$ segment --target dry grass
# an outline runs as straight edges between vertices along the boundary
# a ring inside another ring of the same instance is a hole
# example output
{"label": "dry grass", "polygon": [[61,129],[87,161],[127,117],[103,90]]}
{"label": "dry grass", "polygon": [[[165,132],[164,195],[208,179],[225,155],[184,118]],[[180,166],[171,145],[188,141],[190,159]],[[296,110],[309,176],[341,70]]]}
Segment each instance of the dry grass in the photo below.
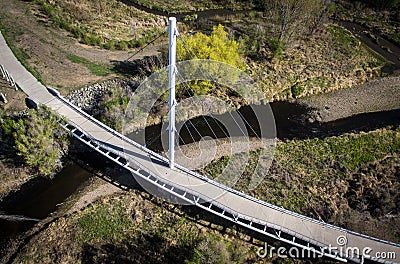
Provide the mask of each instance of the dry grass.
{"label": "dry grass", "polygon": [[[33,237],[17,257],[15,261],[19,263],[29,263],[37,261],[49,263],[60,262],[74,263],[79,262],[92,262],[107,263],[111,262],[156,263],[182,263],[193,258],[197,253],[206,254],[211,254],[211,257],[221,259],[222,263],[242,263],[246,261],[253,263],[259,260],[255,253],[257,247],[245,241],[248,237],[230,227],[225,228],[219,224],[211,224],[202,218],[198,213],[187,208],[184,212],[177,206],[171,205],[151,197],[147,193],[131,192],[104,198],[73,214],[60,218]],[[198,248],[205,243],[209,246],[205,248]],[[256,242],[261,245],[260,241]]]}
{"label": "dry grass", "polygon": [[[165,29],[166,25],[166,19],[162,17],[146,13],[135,8],[124,4],[116,0],[96,1],[81,0],[67,1],[56,1],[38,0],[40,7],[40,13],[36,14],[47,17],[47,23],[54,24],[70,32],[83,43],[98,45],[104,45],[111,49],[116,47],[106,45],[110,41],[119,42],[124,41],[128,42],[134,40],[147,39],[149,35],[154,35],[154,32],[159,32]],[[116,48],[126,49],[127,47],[123,46],[121,47],[117,46]]]}
{"label": "dry grass", "polygon": [[275,58],[271,61],[250,61],[250,70],[269,100],[283,100],[288,98],[308,96],[313,94],[324,93],[335,90],[352,87],[363,83],[379,75],[380,71],[380,67],[384,65],[384,61],[370,53],[350,32],[336,25],[330,24],[324,26],[316,36],[300,42],[292,48],[285,52],[282,56]]}
{"label": "dry grass", "polygon": [[[278,143],[276,147],[275,161],[268,173],[258,187],[253,190],[247,190],[259,157],[259,151],[251,151],[246,169],[234,188],[271,203],[319,219],[357,231],[389,240],[398,242],[399,237],[388,230],[387,223],[392,222],[396,227],[400,225],[399,211],[396,209],[400,201],[397,191],[399,184],[399,174],[400,128],[394,129],[380,129],[368,133],[350,134],[322,139],[296,140],[290,140]],[[223,170],[229,161],[229,157],[224,157],[211,163],[200,171],[204,174],[214,178]],[[383,222],[380,229],[369,229],[371,223]],[[357,226],[357,222],[361,220],[370,223],[362,226]]]}

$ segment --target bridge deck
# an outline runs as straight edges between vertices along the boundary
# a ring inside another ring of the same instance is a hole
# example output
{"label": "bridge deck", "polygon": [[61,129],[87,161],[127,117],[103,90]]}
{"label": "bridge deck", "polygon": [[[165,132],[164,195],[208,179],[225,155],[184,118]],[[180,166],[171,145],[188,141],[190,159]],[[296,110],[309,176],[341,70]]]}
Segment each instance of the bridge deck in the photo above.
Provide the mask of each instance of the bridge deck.
{"label": "bridge deck", "polygon": [[[272,227],[277,231],[281,231],[298,239],[320,246],[337,246],[337,238],[342,235],[348,239],[344,249],[351,247],[357,247],[361,250],[368,247],[373,250],[367,253],[372,256],[377,252],[396,252],[396,258],[391,260],[397,262],[400,256],[400,247],[396,244],[372,238],[330,225],[318,221],[277,207],[229,190],[218,185],[200,178],[179,168],[171,170],[166,162],[158,156],[153,155],[141,147],[134,144],[115,132],[108,129],[70,105],[60,97],[50,94],[45,86],[38,82],[19,62],[8,47],[2,35],[0,33],[0,62],[10,73],[19,87],[30,97],[37,102],[48,106],[63,116],[74,126],[80,129],[100,145],[135,163],[130,162],[131,169],[139,167],[162,179],[186,190],[192,194],[193,199],[198,198],[202,201],[211,202],[227,211],[235,219],[241,218],[246,220],[250,223],[256,223]],[[275,235],[279,239],[280,233]]]}

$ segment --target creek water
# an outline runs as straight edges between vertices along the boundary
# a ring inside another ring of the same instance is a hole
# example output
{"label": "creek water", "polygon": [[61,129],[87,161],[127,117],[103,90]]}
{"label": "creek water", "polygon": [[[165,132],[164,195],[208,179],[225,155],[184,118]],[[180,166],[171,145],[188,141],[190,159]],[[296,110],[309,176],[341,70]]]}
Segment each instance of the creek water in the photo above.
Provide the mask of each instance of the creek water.
{"label": "creek water", "polygon": [[[364,131],[368,131],[387,126],[400,125],[400,109],[396,110],[360,114],[326,123],[310,122],[308,120],[311,109],[299,104],[286,101],[274,102],[270,104],[273,113],[274,121],[276,128],[276,135],[273,129],[268,129],[267,133],[263,134],[262,138],[271,138],[276,137],[283,140],[289,139],[324,138],[330,136],[336,136],[345,133]],[[229,133],[222,127],[235,127],[235,122],[230,114],[224,114],[212,117],[215,119],[207,118],[207,122],[201,117],[197,117],[190,120],[186,121],[186,125],[178,124],[177,128],[181,127],[179,139],[179,144],[187,144],[199,141],[202,137],[223,138]],[[156,151],[164,151],[162,142],[167,142],[168,138],[167,130],[161,125],[148,126],[143,132],[131,133],[129,137],[139,142],[145,143],[147,147]],[[265,106],[246,106],[239,109],[240,114],[234,116],[242,116],[246,119],[245,123],[249,137],[261,136],[260,126],[264,120],[257,119],[254,112],[262,113]],[[228,136],[244,136],[239,128]]]}
{"label": "creek water", "polygon": [[34,224],[43,219],[56,210],[59,205],[61,204],[81,186],[85,184],[92,175],[92,174],[76,164],[72,164],[67,166],[62,170],[52,179],[36,178],[21,186],[20,190],[10,194],[3,199],[0,205],[0,249],[6,246],[7,240],[14,236],[30,229]]}

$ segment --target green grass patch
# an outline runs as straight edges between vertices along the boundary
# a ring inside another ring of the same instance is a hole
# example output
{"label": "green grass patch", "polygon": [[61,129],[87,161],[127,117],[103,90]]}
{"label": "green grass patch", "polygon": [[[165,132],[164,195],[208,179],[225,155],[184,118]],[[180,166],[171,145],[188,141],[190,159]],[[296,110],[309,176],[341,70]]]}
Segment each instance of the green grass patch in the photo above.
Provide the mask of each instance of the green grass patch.
{"label": "green grass patch", "polygon": [[289,167],[308,172],[319,171],[318,167],[327,167],[332,162],[336,162],[341,164],[349,171],[353,171],[368,163],[376,161],[390,154],[400,153],[400,129],[392,130],[383,129],[368,133],[364,133],[356,135],[348,134],[337,137],[331,137],[324,139],[319,139],[297,140],[288,141],[277,146],[277,159]]}
{"label": "green grass patch", "polygon": [[128,214],[125,207],[122,203],[122,201],[118,201],[111,204],[95,204],[77,220],[81,235],[81,240],[87,242],[96,242],[100,241],[105,242],[112,242],[119,241],[126,236],[125,232],[133,227],[133,223]]}
{"label": "green grass patch", "polygon": [[110,68],[110,67],[94,63],[82,57],[77,56],[72,54],[71,54],[67,56],[68,58],[71,62],[76,63],[83,65],[93,74],[97,76],[106,76],[113,73],[113,72]]}
{"label": "green grass patch", "polygon": [[361,45],[360,41],[349,31],[345,29],[342,27],[335,25],[330,25],[328,28],[328,32],[332,35],[334,40],[337,44],[336,46],[338,51],[341,52],[350,56],[358,51]]}

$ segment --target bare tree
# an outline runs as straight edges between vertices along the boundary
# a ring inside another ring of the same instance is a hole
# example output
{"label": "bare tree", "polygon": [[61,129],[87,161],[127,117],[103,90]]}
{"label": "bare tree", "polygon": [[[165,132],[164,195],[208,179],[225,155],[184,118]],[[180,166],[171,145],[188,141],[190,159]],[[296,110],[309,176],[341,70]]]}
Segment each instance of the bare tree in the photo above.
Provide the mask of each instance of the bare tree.
{"label": "bare tree", "polygon": [[316,29],[321,22],[327,9],[327,0],[265,0],[263,3],[263,9],[269,19],[271,19],[271,35],[285,46],[289,45],[293,41],[304,35],[311,33]]}

